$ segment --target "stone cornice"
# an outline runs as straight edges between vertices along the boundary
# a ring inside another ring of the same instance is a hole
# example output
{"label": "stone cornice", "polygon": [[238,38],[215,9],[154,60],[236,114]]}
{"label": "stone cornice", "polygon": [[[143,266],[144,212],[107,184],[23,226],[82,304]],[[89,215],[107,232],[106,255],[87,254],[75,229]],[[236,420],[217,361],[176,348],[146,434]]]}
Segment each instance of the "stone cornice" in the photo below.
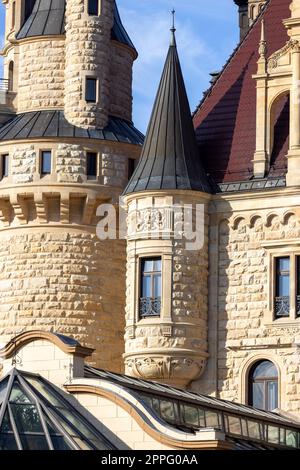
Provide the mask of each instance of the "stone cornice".
{"label": "stone cornice", "polygon": [[91,356],[95,349],[88,348],[81,345],[81,344],[74,341],[74,344],[69,344],[60,337],[54,333],[37,330],[22,333],[11,340],[0,350],[0,358],[5,359],[9,359],[22,348],[32,342],[40,340],[45,340],[50,342],[55,345],[65,353],[68,354],[82,357],[86,357]]}

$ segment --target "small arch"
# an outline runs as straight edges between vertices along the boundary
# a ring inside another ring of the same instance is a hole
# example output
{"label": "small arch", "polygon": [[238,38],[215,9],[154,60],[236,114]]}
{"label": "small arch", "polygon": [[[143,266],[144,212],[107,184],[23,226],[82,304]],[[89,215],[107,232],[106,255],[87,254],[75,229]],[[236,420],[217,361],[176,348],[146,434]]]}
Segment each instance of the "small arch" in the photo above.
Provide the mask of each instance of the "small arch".
{"label": "small arch", "polygon": [[290,90],[281,90],[272,100],[269,107],[268,118],[268,153],[270,157],[270,166],[274,165],[279,156],[285,156],[287,154],[289,147],[290,125]]}
{"label": "small arch", "polygon": [[15,87],[14,78],[14,62],[12,59],[9,63],[8,72],[8,90],[10,91],[14,91],[14,85]]}
{"label": "small arch", "polygon": [[296,217],[296,214],[295,213],[291,211],[288,211],[284,213],[282,217],[282,224],[284,225],[288,225],[291,220],[295,217]]}
{"label": "small arch", "polygon": [[251,228],[255,228],[254,227],[258,221],[262,221],[262,219],[261,215],[256,214],[250,217],[249,227]]}
{"label": "small arch", "polygon": [[233,220],[232,225],[233,230],[237,230],[244,221],[245,223],[245,218],[241,216],[238,216]]}
{"label": "small arch", "polygon": [[268,227],[272,227],[271,226],[276,218],[279,218],[278,214],[274,213],[271,213],[267,215],[266,220],[266,224],[264,224]]}
{"label": "small arch", "polygon": [[283,365],[279,356],[266,352],[261,353],[253,354],[244,361],[239,369],[239,382],[240,386],[239,395],[240,402],[244,404],[249,404],[249,380],[251,372],[256,364],[266,361],[268,361],[273,364],[276,368],[277,372],[278,390],[278,395],[277,408],[279,409],[284,407],[285,403],[285,389],[286,375],[284,371]]}
{"label": "small arch", "polygon": [[253,407],[267,411],[272,411],[278,408],[278,370],[276,366],[272,361],[266,359],[255,362],[250,369],[248,373],[248,404]]}
{"label": "small arch", "polygon": [[250,15],[249,15],[251,20],[253,21],[254,20],[256,16],[255,12],[256,6],[254,5],[253,4],[250,8]]}

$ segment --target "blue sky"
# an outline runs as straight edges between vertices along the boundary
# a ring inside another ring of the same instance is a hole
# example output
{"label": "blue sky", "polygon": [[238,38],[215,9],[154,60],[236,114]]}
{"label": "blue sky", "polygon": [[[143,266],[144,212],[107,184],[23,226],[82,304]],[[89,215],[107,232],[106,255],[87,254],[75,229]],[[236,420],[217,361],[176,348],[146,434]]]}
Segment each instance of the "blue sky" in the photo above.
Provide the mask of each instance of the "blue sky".
{"label": "blue sky", "polygon": [[[209,87],[209,73],[221,68],[238,42],[238,25],[237,8],[232,0],[118,0],[119,9],[124,24],[139,53],[139,57],[135,63],[134,70],[134,123],[141,131],[145,132],[151,111],[168,47],[171,18],[170,12],[174,6],[176,12],[177,42],[192,111],[196,107],[202,96],[203,91]],[[4,21],[4,9],[1,4],[0,17],[0,32],[3,37]]]}

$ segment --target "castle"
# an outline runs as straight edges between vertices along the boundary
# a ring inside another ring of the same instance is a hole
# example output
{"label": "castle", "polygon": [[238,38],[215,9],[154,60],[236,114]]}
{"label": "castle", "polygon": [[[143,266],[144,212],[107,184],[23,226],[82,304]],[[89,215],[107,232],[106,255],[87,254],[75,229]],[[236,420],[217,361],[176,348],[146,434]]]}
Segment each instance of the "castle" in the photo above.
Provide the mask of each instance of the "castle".
{"label": "castle", "polygon": [[[132,124],[132,68],[138,54],[123,25],[115,0],[3,0],[6,10],[3,78],[0,85],[0,336],[3,380],[6,396],[0,409],[0,448],[11,448],[1,437],[14,434],[16,448],[27,448],[13,422],[11,430],[1,431],[13,383],[18,382],[26,396],[30,387],[42,422],[51,415],[39,392],[40,387],[55,395],[46,379],[78,399],[84,417],[97,428],[96,417],[102,424],[92,439],[79,435],[89,449],[98,440],[100,447],[169,449],[174,448],[237,448],[244,445],[271,448],[300,446],[299,418],[300,414],[300,194],[300,0],[234,0],[238,11],[241,41],[221,71],[216,75],[195,112],[191,114],[177,50],[174,24],[168,54],[145,138]],[[127,241],[117,234],[115,239],[100,240],[96,233],[100,205],[111,205],[118,215],[120,195],[127,211]],[[51,417],[62,447],[82,448],[69,430],[62,432],[64,416]],[[202,245],[190,248],[189,231],[201,217]],[[52,434],[44,428],[46,448],[58,446]],[[189,224],[183,224],[186,213],[175,209],[188,207]],[[29,373],[39,374],[43,378],[30,379]],[[71,412],[78,418],[77,404]]]}

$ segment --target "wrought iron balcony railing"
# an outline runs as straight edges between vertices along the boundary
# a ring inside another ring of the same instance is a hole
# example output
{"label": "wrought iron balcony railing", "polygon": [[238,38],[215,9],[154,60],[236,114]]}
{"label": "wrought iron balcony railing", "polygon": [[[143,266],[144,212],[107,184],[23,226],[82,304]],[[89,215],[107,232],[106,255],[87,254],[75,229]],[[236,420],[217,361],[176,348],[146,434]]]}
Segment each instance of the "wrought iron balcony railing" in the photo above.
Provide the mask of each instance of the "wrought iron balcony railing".
{"label": "wrought iron balcony railing", "polygon": [[154,317],[160,316],[161,310],[161,299],[160,297],[156,298],[145,297],[141,298],[140,297],[139,309],[139,313],[141,318]]}
{"label": "wrought iron balcony railing", "polygon": [[288,317],[290,313],[290,300],[289,296],[283,296],[281,297],[275,297],[275,317],[278,318],[284,317]]}
{"label": "wrought iron balcony railing", "polygon": [[9,85],[9,81],[8,79],[0,78],[0,91],[5,92],[9,91],[10,86]]}

